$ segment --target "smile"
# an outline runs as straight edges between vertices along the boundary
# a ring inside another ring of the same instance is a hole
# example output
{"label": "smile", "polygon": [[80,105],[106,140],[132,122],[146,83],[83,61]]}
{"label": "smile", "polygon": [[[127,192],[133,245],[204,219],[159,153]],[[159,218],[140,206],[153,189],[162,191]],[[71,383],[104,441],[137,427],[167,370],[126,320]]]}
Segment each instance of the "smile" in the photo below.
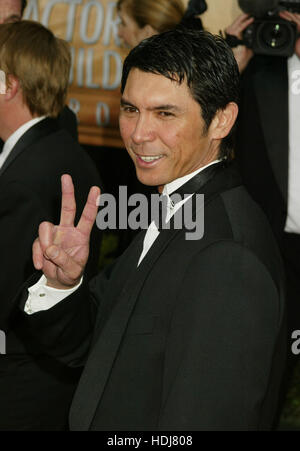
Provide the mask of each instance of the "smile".
{"label": "smile", "polygon": [[161,155],[157,156],[139,156],[139,158],[145,162],[150,162],[161,159],[163,156],[164,155]]}

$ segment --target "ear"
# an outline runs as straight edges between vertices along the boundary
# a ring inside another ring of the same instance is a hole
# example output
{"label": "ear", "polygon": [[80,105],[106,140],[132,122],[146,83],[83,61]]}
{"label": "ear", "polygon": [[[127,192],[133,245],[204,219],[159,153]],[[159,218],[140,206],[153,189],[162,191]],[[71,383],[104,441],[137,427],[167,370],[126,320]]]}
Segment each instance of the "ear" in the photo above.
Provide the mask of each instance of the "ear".
{"label": "ear", "polygon": [[153,28],[150,24],[146,24],[141,30],[140,28],[140,39],[143,40],[152,36],[158,34],[158,31]]}
{"label": "ear", "polygon": [[15,77],[11,75],[8,75],[7,79],[6,88],[5,99],[8,101],[12,100],[18,94],[20,86],[19,80]]}
{"label": "ear", "polygon": [[225,108],[225,109],[217,111],[217,112],[211,124],[210,129],[212,139],[216,139],[217,140],[225,138],[230,132],[237,118],[238,112],[238,107],[236,103],[230,102]]}

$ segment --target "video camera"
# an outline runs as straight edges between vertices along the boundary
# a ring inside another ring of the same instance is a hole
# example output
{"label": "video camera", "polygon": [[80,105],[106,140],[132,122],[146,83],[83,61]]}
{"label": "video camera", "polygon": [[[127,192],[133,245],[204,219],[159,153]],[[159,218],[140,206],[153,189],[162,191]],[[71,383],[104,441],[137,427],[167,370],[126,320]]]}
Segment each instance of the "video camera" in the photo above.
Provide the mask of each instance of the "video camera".
{"label": "video camera", "polygon": [[253,50],[257,54],[290,57],[294,52],[295,43],[298,36],[297,26],[294,22],[290,22],[281,18],[278,14],[281,11],[288,11],[300,14],[300,0],[239,0],[239,7],[246,13],[256,18],[255,21],[244,31],[242,43]]}
{"label": "video camera", "polygon": [[206,0],[189,0],[186,11],[185,16],[189,17],[192,16],[199,15],[203,13],[207,10],[207,7]]}

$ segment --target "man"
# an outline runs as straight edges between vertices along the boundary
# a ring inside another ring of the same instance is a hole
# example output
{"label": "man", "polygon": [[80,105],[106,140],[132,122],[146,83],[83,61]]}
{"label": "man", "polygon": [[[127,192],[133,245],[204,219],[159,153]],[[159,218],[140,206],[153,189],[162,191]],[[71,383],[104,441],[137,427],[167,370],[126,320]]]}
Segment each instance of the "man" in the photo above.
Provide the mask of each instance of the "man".
{"label": "man", "polygon": [[[300,288],[299,284],[300,272],[299,256],[300,250],[300,204],[299,187],[300,163],[299,159],[300,137],[299,127],[300,115],[300,37],[297,38],[294,54],[290,58],[259,55],[253,55],[252,50],[240,48],[240,65],[243,69],[242,80],[242,97],[237,138],[237,157],[240,165],[244,183],[256,202],[260,204],[270,222],[281,249],[285,267],[287,280],[288,345],[289,349],[287,375],[287,383],[295,365],[299,359],[291,353],[292,333],[300,328]],[[238,18],[226,31],[240,38],[242,32],[254,19],[244,14]],[[283,11],[279,13],[281,18],[296,23],[300,34],[300,14]]]}
{"label": "man", "polygon": [[[132,50],[125,61],[123,71],[120,128],[125,145],[135,165],[138,178],[144,184],[155,186],[167,197],[175,192],[192,196],[169,204],[166,220],[171,216],[168,226],[160,229],[152,221],[146,233],[141,233],[115,264],[88,284],[81,278],[87,251],[89,233],[97,212],[95,204],[99,191],[93,188],[77,228],[72,225],[75,212],[72,181],[68,175],[63,176],[62,218],[58,229],[49,223],[41,223],[33,249],[35,268],[44,272],[47,282],[37,274],[29,281],[21,307],[25,309],[23,320],[38,340],[60,359],[72,366],[86,365],[73,401],[70,416],[71,430],[226,430],[269,429],[272,423],[283,362],[282,333],[284,305],[280,258],[270,230],[262,213],[243,188],[232,164],[226,163],[231,153],[231,133],[237,114],[239,74],[232,52],[222,39],[203,32],[177,29],[145,40]],[[187,239],[185,227],[177,227],[178,214],[191,206],[197,223],[201,223],[202,207],[197,201],[199,194],[204,194],[205,227],[203,239]],[[49,311],[41,312],[39,295],[43,295],[45,309],[49,290],[56,290],[58,304],[49,303]]]}
{"label": "man", "polygon": [[[23,14],[27,4],[27,0],[1,0],[0,5],[0,24],[14,22],[22,20]],[[69,107],[65,105],[61,112],[59,114],[57,119],[60,127],[66,130],[77,140],[78,138],[77,123],[77,119],[75,114],[71,111]],[[2,148],[3,144],[0,140],[0,148]]]}
{"label": "man", "polygon": [[[19,314],[13,299],[24,282],[33,271],[32,254],[32,241],[36,236],[40,222],[44,220],[57,221],[61,195],[60,178],[65,171],[72,173],[78,184],[77,201],[82,207],[91,185],[100,183],[98,174],[89,158],[68,132],[59,128],[54,118],[63,107],[67,91],[70,62],[70,54],[67,44],[54,36],[51,32],[38,23],[23,21],[0,25],[0,54],[2,78],[0,100],[0,136],[5,143],[0,158],[0,229],[1,233],[0,274],[0,329],[6,332],[7,352],[0,360],[0,430],[43,429],[62,429],[66,424],[67,412],[78,375],[47,356],[41,349],[33,344],[19,322]],[[92,241],[93,247],[87,269],[89,277],[96,272],[100,242],[99,231],[94,230]]]}

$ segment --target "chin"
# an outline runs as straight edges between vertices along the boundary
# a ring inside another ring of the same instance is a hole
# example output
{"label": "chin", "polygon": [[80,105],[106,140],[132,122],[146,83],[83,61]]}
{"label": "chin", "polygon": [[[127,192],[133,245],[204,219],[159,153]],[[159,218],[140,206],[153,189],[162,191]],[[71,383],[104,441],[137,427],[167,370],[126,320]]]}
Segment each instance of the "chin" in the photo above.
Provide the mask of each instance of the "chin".
{"label": "chin", "polygon": [[143,174],[139,174],[137,171],[136,175],[140,183],[147,186],[157,186],[162,185],[164,184],[160,182],[162,181],[159,181],[152,177],[143,176]]}

